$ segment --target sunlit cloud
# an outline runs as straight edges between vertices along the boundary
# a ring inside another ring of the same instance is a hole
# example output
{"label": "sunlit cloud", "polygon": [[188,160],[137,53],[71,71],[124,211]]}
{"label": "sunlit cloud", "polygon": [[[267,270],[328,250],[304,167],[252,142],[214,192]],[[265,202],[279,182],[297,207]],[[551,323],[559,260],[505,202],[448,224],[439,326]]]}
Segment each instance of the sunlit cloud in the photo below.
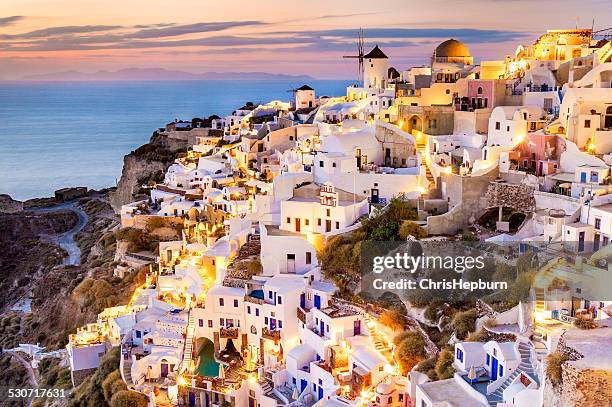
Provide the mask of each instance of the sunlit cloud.
{"label": "sunlit cloud", "polygon": [[0,27],[2,27],[12,25],[16,23],[18,21],[23,19],[25,17],[21,16],[11,16],[7,17],[0,17]]}

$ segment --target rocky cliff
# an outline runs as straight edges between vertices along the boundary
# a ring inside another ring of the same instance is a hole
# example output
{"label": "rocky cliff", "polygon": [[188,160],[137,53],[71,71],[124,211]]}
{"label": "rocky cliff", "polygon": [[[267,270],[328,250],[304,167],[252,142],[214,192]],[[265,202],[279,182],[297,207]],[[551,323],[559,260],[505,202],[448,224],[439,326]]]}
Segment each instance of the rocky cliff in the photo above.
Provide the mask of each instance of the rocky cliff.
{"label": "rocky cliff", "polygon": [[147,184],[151,184],[162,181],[166,170],[174,160],[180,153],[185,151],[188,146],[188,142],[175,139],[169,139],[162,133],[155,132],[148,143],[127,154],[124,158],[122,174],[116,190],[110,194],[111,204],[114,210],[118,212],[122,205],[132,202],[139,199],[144,199],[149,196],[142,187]]}

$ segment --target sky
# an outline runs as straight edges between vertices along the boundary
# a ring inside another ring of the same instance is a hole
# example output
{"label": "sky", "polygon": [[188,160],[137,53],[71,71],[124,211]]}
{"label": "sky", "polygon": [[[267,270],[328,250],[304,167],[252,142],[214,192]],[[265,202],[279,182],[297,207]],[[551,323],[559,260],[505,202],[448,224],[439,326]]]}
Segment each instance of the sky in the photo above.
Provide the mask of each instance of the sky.
{"label": "sky", "polygon": [[291,74],[305,74],[324,79],[353,79],[358,74],[355,60],[341,58],[355,53],[357,30],[362,26],[366,39],[366,51],[377,43],[390,58],[390,64],[400,70],[427,62],[437,44],[451,37],[467,43],[476,61],[498,59],[514,52],[518,45],[531,42],[547,29],[590,27],[595,17],[595,29],[602,29],[612,22],[611,0],[310,0],[301,1],[247,0],[0,0],[0,80],[20,79],[24,76],[72,70],[91,72],[129,68],[165,68],[197,73],[208,72],[261,72]]}

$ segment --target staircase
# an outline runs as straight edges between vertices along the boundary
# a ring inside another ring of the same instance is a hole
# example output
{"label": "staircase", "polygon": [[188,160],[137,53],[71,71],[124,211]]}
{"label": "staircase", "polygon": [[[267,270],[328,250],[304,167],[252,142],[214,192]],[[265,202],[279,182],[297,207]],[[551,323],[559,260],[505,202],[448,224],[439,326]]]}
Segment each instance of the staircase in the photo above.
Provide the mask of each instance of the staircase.
{"label": "staircase", "polygon": [[369,334],[375,346],[375,349],[380,353],[391,363],[393,362],[392,348],[383,335],[381,335],[380,331],[376,329],[376,324],[371,322],[371,318],[369,314],[366,314],[366,324],[368,328]]}
{"label": "staircase", "polygon": [[[132,378],[131,369],[132,363],[132,359],[133,358],[129,357],[127,359],[123,359],[122,368],[122,375],[125,382],[128,387],[135,384]],[[120,356],[123,358],[123,355]]]}
{"label": "staircase", "polygon": [[533,367],[531,360],[531,345],[523,342],[520,342],[518,347],[521,360],[518,367],[512,373],[502,384],[502,385],[493,392],[487,396],[487,398],[491,407],[497,406],[497,403],[503,403],[503,391],[511,385],[514,380],[522,373],[524,373],[537,382],[538,381],[538,377]]}
{"label": "staircase", "polygon": [[192,312],[189,311],[188,323],[187,328],[183,359],[182,364],[182,371],[188,370],[193,358],[193,344],[195,328],[195,318]]}
{"label": "staircase", "polygon": [[535,291],[535,298],[536,312],[543,312],[545,308],[545,298],[544,289],[542,288],[536,288]]}

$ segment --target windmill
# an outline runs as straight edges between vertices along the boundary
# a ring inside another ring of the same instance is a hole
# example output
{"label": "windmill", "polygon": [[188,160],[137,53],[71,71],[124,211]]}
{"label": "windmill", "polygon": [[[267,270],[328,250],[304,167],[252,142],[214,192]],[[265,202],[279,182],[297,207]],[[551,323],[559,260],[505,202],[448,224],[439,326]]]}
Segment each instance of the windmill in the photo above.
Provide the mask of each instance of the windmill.
{"label": "windmill", "polygon": [[358,59],[358,82],[361,83],[363,79],[364,63],[364,35],[363,30],[361,27],[358,32],[358,55],[353,55],[343,56],[343,58],[350,59]]}

